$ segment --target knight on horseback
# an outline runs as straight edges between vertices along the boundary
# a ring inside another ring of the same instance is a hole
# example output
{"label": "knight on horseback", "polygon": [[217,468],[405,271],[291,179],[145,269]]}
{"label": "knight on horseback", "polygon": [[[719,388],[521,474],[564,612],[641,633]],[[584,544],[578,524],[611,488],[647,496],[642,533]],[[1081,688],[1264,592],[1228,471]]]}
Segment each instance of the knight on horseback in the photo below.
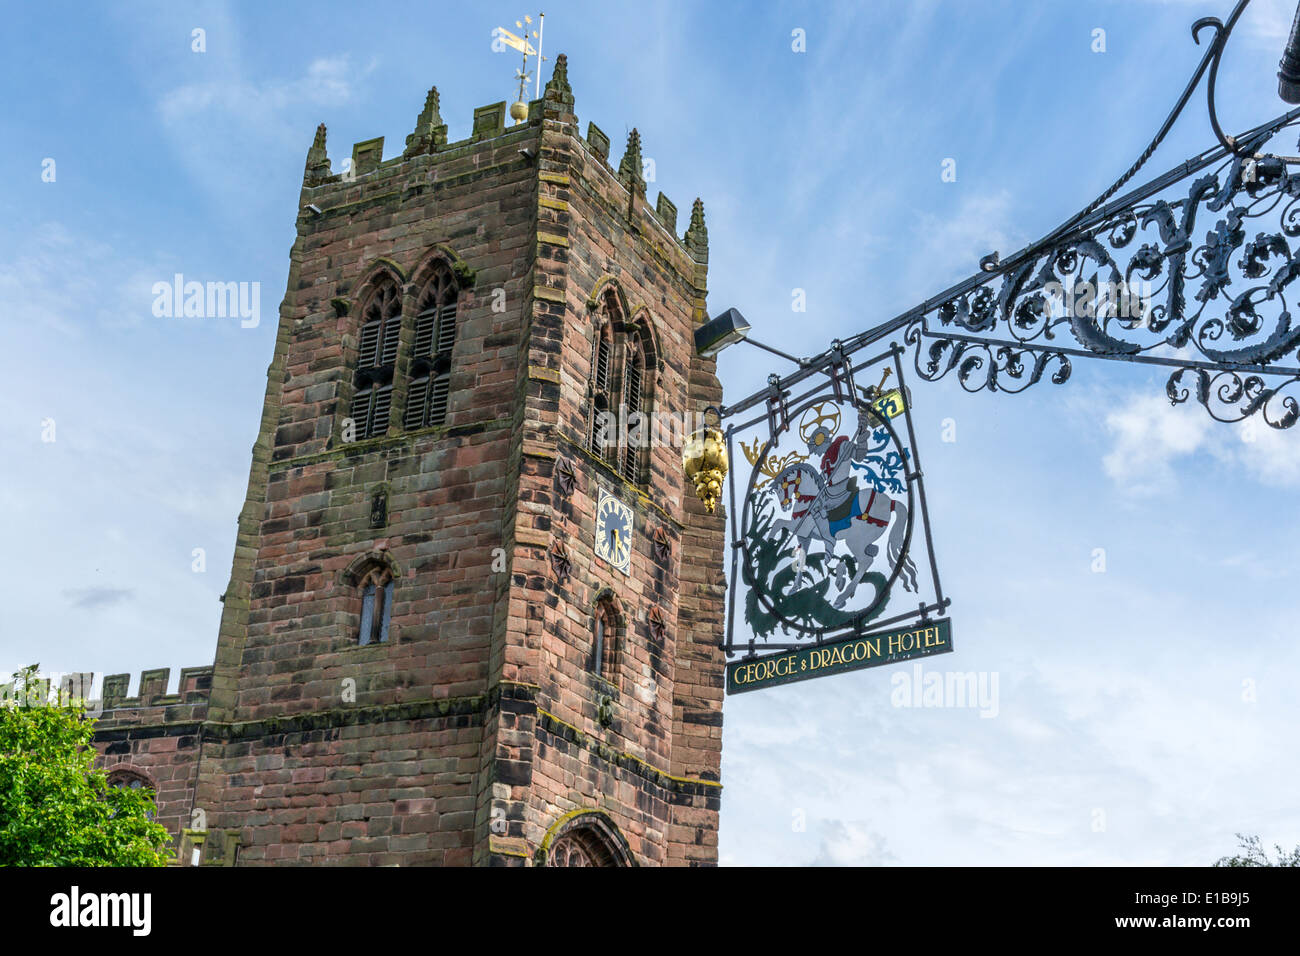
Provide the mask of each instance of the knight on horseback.
{"label": "knight on horseback", "polygon": [[[852,439],[844,435],[836,437],[820,417],[804,435],[810,456],[820,456],[820,467],[825,483],[804,509],[795,511],[792,516],[796,521],[796,535],[801,537],[812,528],[816,529],[814,536],[823,541],[833,541],[839,531],[862,513],[854,514],[859,489],[853,471],[853,463],[866,457],[872,427],[869,410],[860,406],[857,429]],[[872,545],[870,552],[873,556],[878,550]],[[868,515],[867,520],[878,523]]]}
{"label": "knight on horseback", "polygon": [[[904,589],[917,590],[916,567],[906,554],[908,506],[873,487],[859,488],[853,465],[870,457],[873,430],[881,425],[871,408],[858,405],[858,425],[852,437],[837,435],[841,414],[831,401],[811,408],[800,429],[800,436],[806,443],[809,458],[818,457],[820,467],[815,467],[801,455],[792,455],[778,462],[758,462],[763,472],[771,477],[776,497],[782,508],[790,508],[790,518],[776,518],[774,526],[791,534],[797,555],[806,555],[813,540],[821,544],[830,558],[842,542],[854,562],[851,569],[842,561],[834,562],[838,593],[833,606],[842,608],[868,573],[881,549],[873,542],[884,535],[890,566],[898,566]],[[807,572],[801,557],[796,573],[795,589],[801,589]]]}

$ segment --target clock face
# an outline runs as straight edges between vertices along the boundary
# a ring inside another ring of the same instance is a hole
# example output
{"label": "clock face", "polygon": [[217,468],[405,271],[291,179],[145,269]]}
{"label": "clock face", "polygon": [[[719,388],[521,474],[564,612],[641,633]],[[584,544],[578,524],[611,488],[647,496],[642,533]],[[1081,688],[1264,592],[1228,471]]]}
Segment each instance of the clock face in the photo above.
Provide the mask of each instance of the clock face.
{"label": "clock face", "polygon": [[630,574],[633,522],[633,513],[630,507],[602,489],[600,495],[597,508],[595,530],[595,551],[597,556],[625,574]]}

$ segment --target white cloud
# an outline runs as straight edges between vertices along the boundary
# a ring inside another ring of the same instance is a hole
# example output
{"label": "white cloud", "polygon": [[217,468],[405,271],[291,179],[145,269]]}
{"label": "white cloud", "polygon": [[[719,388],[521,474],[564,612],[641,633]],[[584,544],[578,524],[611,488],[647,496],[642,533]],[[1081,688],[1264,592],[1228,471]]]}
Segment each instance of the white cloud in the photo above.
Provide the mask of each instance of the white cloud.
{"label": "white cloud", "polygon": [[355,68],[348,55],[314,59],[308,66],[304,76],[288,80],[280,79],[257,83],[236,75],[219,80],[184,85],[164,94],[158,108],[167,125],[187,128],[195,122],[210,122],[214,113],[224,114],[243,123],[263,127],[279,123],[285,110],[300,105],[334,105],[349,102],[354,98],[356,82],[375,68],[373,63],[362,69]]}
{"label": "white cloud", "polygon": [[903,287],[905,295],[914,298],[932,295],[946,284],[977,271],[980,259],[995,251],[1005,255],[1025,245],[1024,235],[1011,224],[1015,212],[1011,193],[1005,189],[992,193],[964,193],[955,210],[943,215],[924,213],[919,216],[913,230],[915,254],[909,256]]}
{"label": "white cloud", "polygon": [[884,837],[864,824],[854,821],[831,820],[823,825],[821,841],[817,855],[810,863],[814,866],[878,866],[897,861],[897,857],[887,849]]}
{"label": "white cloud", "polygon": [[[214,207],[222,215],[264,229],[267,203],[282,198],[285,177],[300,175],[301,163],[312,141],[316,124],[357,98],[359,83],[376,67],[373,61],[360,66],[346,55],[313,59],[302,75],[290,78],[250,79],[238,65],[230,66],[220,78],[183,85],[160,94],[157,108],[175,155],[190,177],[216,199]],[[334,156],[336,172],[341,158]]]}
{"label": "white cloud", "polygon": [[9,319],[27,326],[50,328],[71,336],[82,336],[94,322],[112,328],[137,325],[150,315],[151,287],[163,270],[147,266],[144,262],[127,258],[110,244],[74,234],[59,223],[40,224],[22,244],[21,249],[10,261],[0,261],[0,308]]}
{"label": "white cloud", "polygon": [[1239,453],[1241,461],[1252,475],[1263,484],[1278,487],[1300,487],[1300,424],[1284,430],[1275,429],[1258,420],[1251,426],[1238,428],[1237,433],[1241,439]]}
{"label": "white cloud", "polygon": [[1114,441],[1112,449],[1102,457],[1105,473],[1119,485],[1138,495],[1150,495],[1168,490],[1174,482],[1174,462],[1196,453],[1205,445],[1209,431],[1216,424],[1201,409],[1188,406],[1174,406],[1161,394],[1130,395],[1105,416],[1105,426]]}
{"label": "white cloud", "polygon": [[1103,420],[1112,445],[1101,459],[1105,474],[1131,495],[1142,497],[1169,492],[1175,487],[1181,468],[1203,455],[1234,468],[1264,485],[1276,487],[1300,487],[1300,426],[1278,430],[1267,425],[1259,415],[1235,426],[1216,421],[1195,403],[1172,405],[1161,393],[1132,391],[1115,399]]}
{"label": "white cloud", "polygon": [[[87,234],[48,222],[0,247],[0,312],[9,320],[7,345],[20,358],[9,370],[9,388],[0,396],[0,440],[11,477],[0,497],[12,539],[35,542],[42,561],[24,547],[0,555],[0,575],[29,600],[11,604],[0,623],[5,635],[40,634],[41,663],[56,670],[135,670],[160,664],[188,666],[210,661],[221,591],[233,546],[232,516],[238,513],[247,475],[247,426],[234,431],[214,413],[250,336],[233,347],[237,327],[195,321],[187,325],[153,318],[151,282],[169,277],[173,271],[111,236]],[[0,642],[1,674],[27,662],[31,640]],[[205,548],[208,568],[200,575],[193,568],[193,548]],[[200,368],[195,356],[215,352]]]}

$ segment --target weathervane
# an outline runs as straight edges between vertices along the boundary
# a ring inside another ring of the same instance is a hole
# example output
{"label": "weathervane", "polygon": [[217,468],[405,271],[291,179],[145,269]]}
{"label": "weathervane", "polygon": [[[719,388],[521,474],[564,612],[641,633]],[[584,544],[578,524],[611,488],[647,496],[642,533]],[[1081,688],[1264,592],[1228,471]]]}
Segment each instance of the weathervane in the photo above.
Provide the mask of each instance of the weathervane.
{"label": "weathervane", "polygon": [[[535,97],[540,97],[540,84],[541,64],[547,59],[541,55],[544,14],[539,12],[538,30],[529,31],[532,21],[531,16],[525,16],[522,22],[516,19],[516,27],[523,32],[523,36],[516,35],[503,27],[498,27],[495,32],[498,39],[503,45],[520,51],[523,56],[522,65],[515,73],[519,84],[517,101],[510,106],[510,116],[518,123],[523,122],[528,116],[528,105],[525,99],[525,91],[527,83],[532,76],[528,69],[529,56],[537,56],[537,61]],[[533,47],[529,40],[530,36],[537,40],[537,48]]]}

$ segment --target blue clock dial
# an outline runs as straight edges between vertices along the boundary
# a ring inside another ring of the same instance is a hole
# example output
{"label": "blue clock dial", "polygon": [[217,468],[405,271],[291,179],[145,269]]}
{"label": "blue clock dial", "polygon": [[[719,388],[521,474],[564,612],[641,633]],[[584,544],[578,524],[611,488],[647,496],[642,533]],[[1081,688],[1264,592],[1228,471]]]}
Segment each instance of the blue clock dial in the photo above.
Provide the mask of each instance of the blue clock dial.
{"label": "blue clock dial", "polygon": [[633,516],[631,508],[615,497],[602,490],[597,508],[595,534],[595,549],[597,556],[624,573],[629,573],[632,546]]}

